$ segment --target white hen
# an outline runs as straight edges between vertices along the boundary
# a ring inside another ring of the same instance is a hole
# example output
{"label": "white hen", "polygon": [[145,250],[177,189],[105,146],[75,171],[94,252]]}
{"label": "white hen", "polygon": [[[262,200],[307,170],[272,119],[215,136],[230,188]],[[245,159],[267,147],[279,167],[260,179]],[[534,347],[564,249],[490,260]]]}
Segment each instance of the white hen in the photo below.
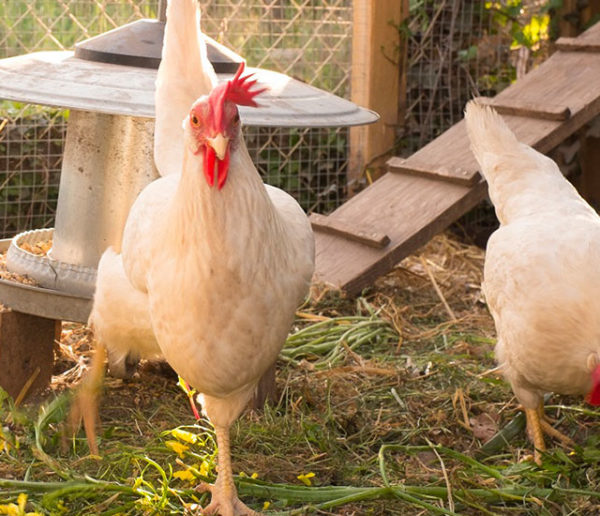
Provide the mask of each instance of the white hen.
{"label": "white hen", "polygon": [[488,184],[490,197],[501,225],[488,241],[484,269],[484,290],[487,302],[494,319],[498,337],[496,353],[503,372],[526,411],[529,432],[536,448],[535,459],[540,462],[539,450],[544,450],[543,432],[566,439],[543,420],[543,395],[548,392],[587,395],[592,403],[600,405],[600,306],[596,300],[600,291],[600,218],[563,176],[558,167],[552,160],[519,141],[494,110],[471,101],[466,107],[466,122],[472,149]]}
{"label": "white hen", "polygon": [[[263,90],[251,90],[253,82],[240,77],[243,66],[233,80],[217,87],[199,99],[189,98],[182,139],[181,120],[175,129],[170,116],[162,116],[174,101],[176,117],[184,101],[179,95],[196,95],[196,88],[170,90],[167,81],[182,79],[194,83],[210,68],[204,51],[188,53],[189,47],[200,48],[195,0],[171,0],[168,5],[166,33],[157,91],[156,161],[164,176],[147,186],[135,201],[125,227],[121,256],[109,250],[100,262],[116,273],[98,276],[114,278],[109,285],[99,285],[91,322],[95,331],[112,353],[116,349],[109,339],[119,340],[130,328],[115,329],[125,320],[134,322],[122,308],[135,298],[140,327],[133,333],[150,337],[148,322],[153,338],[135,349],[153,352],[155,343],[174,370],[202,394],[202,408],[215,427],[219,452],[219,475],[215,485],[206,487],[212,491],[212,501],[204,513],[251,514],[251,510],[239,501],[232,478],[229,448],[229,427],[249,401],[262,375],[275,361],[293,321],[295,309],[307,293],[314,267],[314,240],[308,218],[293,198],[277,188],[265,187],[248,154],[241,132],[237,105],[255,105],[253,97]],[[121,257],[122,267],[112,265]]]}

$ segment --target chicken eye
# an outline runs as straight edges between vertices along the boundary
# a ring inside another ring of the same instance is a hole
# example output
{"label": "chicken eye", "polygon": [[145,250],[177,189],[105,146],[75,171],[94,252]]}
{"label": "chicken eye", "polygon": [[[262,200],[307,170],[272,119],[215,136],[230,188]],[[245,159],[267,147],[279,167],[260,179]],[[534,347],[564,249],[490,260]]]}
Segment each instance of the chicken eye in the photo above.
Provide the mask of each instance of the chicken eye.
{"label": "chicken eye", "polygon": [[200,124],[200,122],[198,118],[195,114],[192,114],[190,117],[190,121],[192,126],[194,127],[198,127]]}
{"label": "chicken eye", "polygon": [[240,119],[239,113],[236,113],[234,117],[233,121],[235,124],[239,123]]}

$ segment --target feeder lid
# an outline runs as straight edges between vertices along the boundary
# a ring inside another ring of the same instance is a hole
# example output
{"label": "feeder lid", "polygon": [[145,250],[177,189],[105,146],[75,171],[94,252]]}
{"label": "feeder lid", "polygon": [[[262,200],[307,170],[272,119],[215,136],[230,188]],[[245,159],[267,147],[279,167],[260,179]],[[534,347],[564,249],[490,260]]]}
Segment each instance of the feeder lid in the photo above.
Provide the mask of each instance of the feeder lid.
{"label": "feeder lid", "polygon": [[[29,54],[0,60],[0,99],[10,100],[79,110],[140,117],[154,117],[154,97],[156,70],[81,59],[69,51],[53,51]],[[254,73],[259,83],[269,88],[260,98],[261,109],[240,106],[240,115],[244,123],[249,126],[284,127],[337,127],[367,124],[377,121],[379,117],[376,113],[330,93],[303,83],[283,74],[262,69],[248,68],[248,73]],[[218,73],[219,82],[232,78],[233,73]]]}
{"label": "feeder lid", "polygon": [[[157,69],[161,59],[165,22],[151,19],[141,19],[78,43],[75,46],[75,57],[91,61]],[[211,38],[205,36],[206,41],[208,58],[217,73],[235,73],[243,58]]]}

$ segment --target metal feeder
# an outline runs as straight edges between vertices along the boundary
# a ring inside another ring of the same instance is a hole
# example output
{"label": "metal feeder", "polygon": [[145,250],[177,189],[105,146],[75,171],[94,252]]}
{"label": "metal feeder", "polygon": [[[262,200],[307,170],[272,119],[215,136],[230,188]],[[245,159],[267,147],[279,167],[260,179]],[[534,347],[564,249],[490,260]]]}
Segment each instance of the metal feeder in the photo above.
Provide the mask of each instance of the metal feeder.
{"label": "metal feeder", "polygon": [[[77,44],[74,52],[64,51],[41,52],[0,60],[0,98],[4,99],[70,109],[61,174],[55,229],[22,233],[0,245],[0,250],[8,247],[7,264],[9,270],[32,277],[42,287],[33,287],[0,279],[0,301],[17,311],[57,320],[86,321],[91,307],[97,263],[103,251],[110,245],[119,250],[124,225],[131,205],[142,188],[158,176],[153,161],[154,82],[160,58],[165,21],[166,0],[160,2],[158,20],[140,20]],[[278,73],[259,69],[248,69],[271,88],[262,98],[262,109],[240,108],[240,115],[245,125],[277,127],[336,127],[366,124],[377,121],[378,115],[341,98]],[[241,57],[206,36],[209,57],[221,82],[228,80],[237,69]],[[35,256],[18,246],[24,241],[35,241],[53,237],[53,246],[47,257]]]}

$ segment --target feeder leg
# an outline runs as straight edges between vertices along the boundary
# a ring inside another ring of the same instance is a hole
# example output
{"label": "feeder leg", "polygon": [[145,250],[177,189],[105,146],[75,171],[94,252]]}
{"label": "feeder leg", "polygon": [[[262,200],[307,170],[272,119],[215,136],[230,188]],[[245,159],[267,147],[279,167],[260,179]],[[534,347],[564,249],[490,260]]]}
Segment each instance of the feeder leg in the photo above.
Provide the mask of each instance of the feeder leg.
{"label": "feeder leg", "polygon": [[273,403],[277,401],[275,380],[276,374],[276,366],[274,362],[261,378],[259,382],[257,390],[252,400],[250,401],[249,406],[252,409],[258,410],[262,409],[266,401]]}
{"label": "feeder leg", "polygon": [[23,390],[25,396],[30,395],[43,389],[49,385],[53,370],[54,354],[54,341],[60,338],[61,322],[32,315],[7,310],[0,312],[0,387],[6,391],[12,398],[17,399]]}

